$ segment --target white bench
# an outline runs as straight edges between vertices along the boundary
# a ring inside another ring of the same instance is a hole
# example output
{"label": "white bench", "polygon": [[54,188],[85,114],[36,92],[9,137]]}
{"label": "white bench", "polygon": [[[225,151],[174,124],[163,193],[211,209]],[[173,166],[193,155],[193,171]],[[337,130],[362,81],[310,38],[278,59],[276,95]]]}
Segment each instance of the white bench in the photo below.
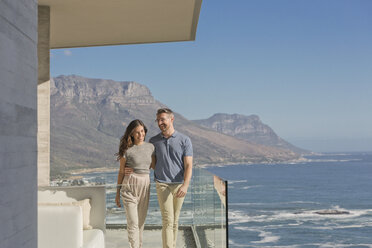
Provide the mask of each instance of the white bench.
{"label": "white bench", "polygon": [[[104,186],[92,186],[82,187],[39,187],[38,194],[38,248],[104,248],[105,244],[104,240],[105,226],[106,197]],[[85,224],[89,222],[91,228],[84,229],[83,226],[90,227],[83,224],[83,214],[86,218],[89,214],[89,208],[82,208],[82,200],[89,199],[91,206],[89,220],[84,219]]]}

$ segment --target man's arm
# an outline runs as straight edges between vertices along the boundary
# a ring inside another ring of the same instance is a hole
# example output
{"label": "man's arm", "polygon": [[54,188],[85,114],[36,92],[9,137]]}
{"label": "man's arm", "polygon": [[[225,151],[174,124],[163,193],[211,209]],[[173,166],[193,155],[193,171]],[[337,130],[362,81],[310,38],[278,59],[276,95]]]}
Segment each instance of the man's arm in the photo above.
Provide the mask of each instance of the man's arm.
{"label": "man's arm", "polygon": [[184,159],[185,172],[184,173],[184,182],[176,194],[176,197],[185,197],[186,194],[191,180],[192,174],[192,165],[193,157],[191,156],[185,156]]}

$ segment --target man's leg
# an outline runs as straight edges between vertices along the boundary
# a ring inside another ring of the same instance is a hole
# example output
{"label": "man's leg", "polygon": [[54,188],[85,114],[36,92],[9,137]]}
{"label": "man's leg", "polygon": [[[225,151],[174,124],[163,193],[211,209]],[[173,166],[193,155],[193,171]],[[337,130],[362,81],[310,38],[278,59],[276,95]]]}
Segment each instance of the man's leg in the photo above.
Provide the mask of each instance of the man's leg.
{"label": "man's leg", "polygon": [[174,236],[173,244],[173,248],[177,247],[176,246],[177,237],[178,233],[178,222],[181,209],[185,198],[184,197],[180,198],[176,197],[176,194],[181,186],[183,186],[180,184],[178,185],[171,185],[173,186],[172,191],[174,197],[173,198],[173,207],[174,215],[173,213],[174,218],[173,225],[173,238]]}
{"label": "man's leg", "polygon": [[156,182],[156,187],[159,205],[161,211],[162,217],[162,225],[163,223],[162,232],[162,238],[163,248],[174,248],[174,233],[173,229],[174,225],[174,217],[173,200],[173,196],[171,190],[171,189],[168,184]]}

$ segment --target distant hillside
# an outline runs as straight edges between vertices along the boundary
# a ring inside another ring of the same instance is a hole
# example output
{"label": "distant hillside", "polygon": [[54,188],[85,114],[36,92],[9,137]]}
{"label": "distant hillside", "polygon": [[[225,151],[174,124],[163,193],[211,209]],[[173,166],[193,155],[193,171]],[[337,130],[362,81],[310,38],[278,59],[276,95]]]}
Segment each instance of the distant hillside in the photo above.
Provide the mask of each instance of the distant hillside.
{"label": "distant hillside", "polygon": [[194,122],[205,127],[210,128],[218,132],[236,137],[236,138],[248,141],[253,143],[260,144],[266,146],[287,149],[292,151],[296,153],[308,153],[310,152],[300,148],[293,145],[279,137],[269,126],[261,122],[260,118],[256,115],[252,115],[248,116],[236,114],[227,114],[219,113],[214,115],[207,119],[198,120],[194,120]]}
{"label": "distant hillside", "polygon": [[[52,175],[81,168],[112,168],[118,166],[114,156],[117,151],[119,139],[123,134],[126,127],[130,121],[137,118],[143,120],[149,130],[146,140],[160,131],[155,122],[155,114],[157,109],[166,106],[154,98],[147,87],[135,82],[118,82],[110,80],[85,78],[80,76],[73,75],[71,76],[59,76],[51,80],[51,165]],[[175,123],[175,128],[189,136],[193,143],[195,164],[202,164],[252,162],[256,163],[292,160],[298,158],[298,154],[285,148],[271,147],[249,142],[203,127],[192,121],[188,120],[176,112]]]}

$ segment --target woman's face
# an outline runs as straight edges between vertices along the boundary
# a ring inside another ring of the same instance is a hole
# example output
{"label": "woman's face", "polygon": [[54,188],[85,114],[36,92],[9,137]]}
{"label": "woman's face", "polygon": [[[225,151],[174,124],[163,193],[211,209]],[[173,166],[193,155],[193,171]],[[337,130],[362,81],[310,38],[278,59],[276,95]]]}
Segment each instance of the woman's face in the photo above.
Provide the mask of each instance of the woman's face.
{"label": "woman's face", "polygon": [[144,127],[142,126],[137,126],[134,130],[133,128],[132,136],[134,140],[134,144],[138,144],[143,142],[145,138],[145,134]]}

